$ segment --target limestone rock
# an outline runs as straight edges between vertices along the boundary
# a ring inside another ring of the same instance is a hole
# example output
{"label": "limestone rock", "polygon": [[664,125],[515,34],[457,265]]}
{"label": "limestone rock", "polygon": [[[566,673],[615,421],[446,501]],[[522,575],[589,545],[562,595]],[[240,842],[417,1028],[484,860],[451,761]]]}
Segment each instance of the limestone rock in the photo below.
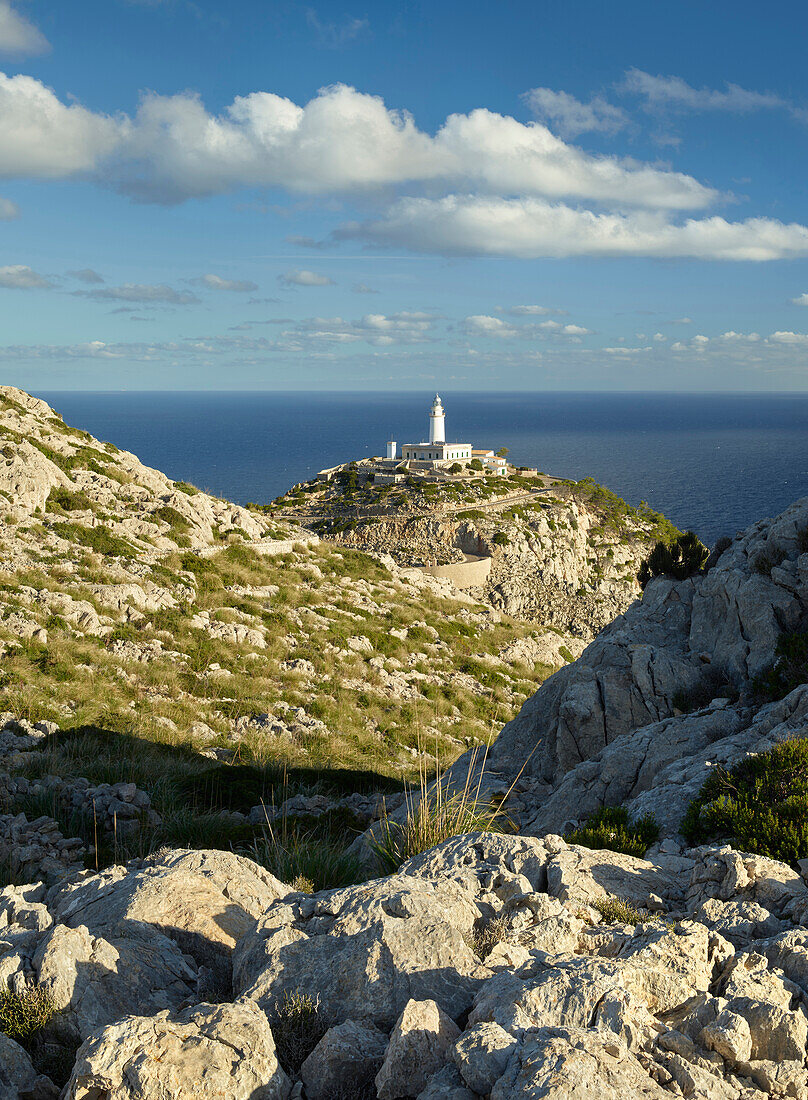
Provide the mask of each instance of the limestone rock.
{"label": "limestone rock", "polygon": [[505,1071],[511,1056],[518,1046],[518,1040],[495,1021],[483,1020],[468,1028],[460,1037],[453,1050],[453,1058],[465,1083],[477,1093],[488,1095],[496,1082]]}
{"label": "limestone rock", "polygon": [[681,900],[683,894],[682,883],[656,863],[611,851],[563,845],[547,864],[548,892],[564,901],[585,905],[598,898],[615,896],[641,907],[645,906],[650,894],[655,894],[672,903]]}
{"label": "limestone rock", "polygon": [[641,1100],[667,1100],[671,1094],[659,1086],[648,1074],[635,1056],[616,1040],[581,1028],[541,1027],[523,1037],[511,1058],[508,1067],[491,1091],[491,1100],[539,1100],[591,1100],[596,1097],[600,1100]]}
{"label": "limestone rock", "polygon": [[384,1033],[371,1025],[358,1023],[353,1020],[348,1020],[329,1029],[301,1066],[301,1076],[308,1100],[328,1100],[334,1093],[348,1095],[352,1087],[358,1091],[371,1083],[383,1060],[388,1041]]}
{"label": "limestone rock", "polygon": [[0,1100],[22,1100],[23,1094],[28,1090],[33,1088],[37,1079],[37,1074],[28,1055],[20,1045],[0,1031]]}
{"label": "limestone rock", "polygon": [[417,1100],[478,1100],[478,1094],[473,1092],[464,1085],[462,1078],[456,1068],[451,1065],[446,1065],[431,1077],[424,1089],[418,1096]]}
{"label": "limestone rock", "polygon": [[182,852],[163,855],[150,866],[128,872],[121,868],[113,868],[63,890],[53,903],[56,917],[71,927],[86,926],[93,934],[105,937],[122,926],[122,922],[141,921],[152,925],[173,940],[200,964],[229,972],[229,956],[235,943],[255,926],[256,914],[269,908],[278,896],[279,884],[270,876],[262,877],[251,861],[225,853]]}
{"label": "limestone rock", "polygon": [[92,936],[85,927],[72,928],[58,924],[42,941],[33,959],[33,966],[40,986],[50,993],[63,1023],[81,1039],[103,1027],[130,1015],[150,1015],[165,1009],[175,1009],[193,1000],[197,984],[197,972],[173,942],[149,925],[129,920],[120,931],[110,930],[108,940]]}
{"label": "limestone rock", "polygon": [[460,1035],[460,1029],[433,1000],[420,1001],[410,1000],[394,1026],[382,1065],[375,1079],[379,1100],[398,1100],[405,1097],[416,1097],[426,1085],[429,1078],[447,1062],[450,1049]]}
{"label": "limestone rock", "polygon": [[169,1097],[193,1097],[205,1100],[287,1100],[291,1089],[290,1081],[278,1064],[272,1034],[265,1016],[249,1003],[239,1004],[199,1005],[172,1016],[166,1011],[150,1018],[130,1016],[90,1036],[79,1049],[75,1067],[64,1093],[65,1100],[163,1100]]}
{"label": "limestone rock", "polygon": [[347,889],[327,892],[310,899],[297,894],[272,906],[253,932],[243,937],[234,954],[233,979],[236,992],[253,1000],[269,1013],[287,991],[316,988],[325,1016],[335,1024],[351,1018],[390,1029],[410,999],[433,999],[453,1019],[469,1008],[474,992],[491,972],[479,963],[465,941],[479,912],[470,896],[454,884],[399,875]]}

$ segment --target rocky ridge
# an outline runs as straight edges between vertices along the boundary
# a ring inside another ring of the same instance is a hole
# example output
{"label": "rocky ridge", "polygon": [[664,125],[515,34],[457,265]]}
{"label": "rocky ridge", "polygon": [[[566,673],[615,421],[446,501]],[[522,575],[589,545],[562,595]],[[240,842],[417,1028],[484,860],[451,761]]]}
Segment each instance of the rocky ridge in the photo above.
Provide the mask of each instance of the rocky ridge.
{"label": "rocky ridge", "polygon": [[[687,806],[716,765],[731,767],[751,753],[763,752],[785,739],[808,734],[806,688],[801,684],[783,698],[763,705],[754,692],[755,678],[774,663],[781,636],[804,630],[808,621],[808,498],[801,499],[775,519],[762,520],[739,534],[721,554],[712,558],[707,572],[682,581],[661,577],[650,582],[639,600],[600,633],[576,662],[552,675],[501,732],[486,759],[487,783],[504,789],[517,773],[527,785],[518,810],[522,831],[539,834],[570,826],[600,807],[625,804],[632,813],[654,812],[666,836],[675,835]],[[449,783],[464,784],[471,758],[467,755],[455,763]]]}
{"label": "rocky ridge", "polygon": [[[246,858],[215,851],[169,851],[54,887],[20,886],[0,890],[0,975],[13,990],[44,989],[59,1012],[40,1037],[40,1053],[54,1043],[72,1051],[63,1099],[159,1100],[168,1095],[325,1100],[336,1097],[436,1100],[693,1096],[731,1100],[808,1096],[808,884],[787,865],[720,846],[686,849],[674,845],[646,860],[577,847],[552,834],[540,838],[483,833],[454,838],[406,863],[390,877],[312,895],[295,892]],[[1,1036],[4,1043],[0,1096],[17,1099],[58,1095],[21,1046]],[[283,1006],[309,996],[315,1015],[290,1056]],[[617,896],[628,901],[615,918],[608,903]]]}

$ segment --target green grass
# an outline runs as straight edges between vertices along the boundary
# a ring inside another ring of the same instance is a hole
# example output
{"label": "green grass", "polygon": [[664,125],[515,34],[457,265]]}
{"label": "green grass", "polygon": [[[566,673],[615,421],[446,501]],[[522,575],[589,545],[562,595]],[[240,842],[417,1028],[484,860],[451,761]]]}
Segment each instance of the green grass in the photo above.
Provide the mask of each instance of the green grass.
{"label": "green grass", "polygon": [[751,756],[731,769],[716,767],[689,807],[681,825],[681,831],[690,845],[698,845],[719,840],[731,842],[733,847],[796,865],[798,860],[808,857],[808,738],[799,738],[781,743],[767,752]]}
{"label": "green grass", "polygon": [[89,527],[73,522],[53,523],[52,529],[53,533],[66,540],[87,548],[105,556],[133,557],[135,551],[133,545],[127,540],[116,535],[104,525]]}
{"label": "green grass", "polygon": [[647,850],[659,837],[659,829],[653,816],[649,814],[632,822],[626,809],[622,807],[603,807],[588,817],[582,826],[567,833],[564,838],[568,844],[575,844],[594,849],[606,849],[641,858]]}

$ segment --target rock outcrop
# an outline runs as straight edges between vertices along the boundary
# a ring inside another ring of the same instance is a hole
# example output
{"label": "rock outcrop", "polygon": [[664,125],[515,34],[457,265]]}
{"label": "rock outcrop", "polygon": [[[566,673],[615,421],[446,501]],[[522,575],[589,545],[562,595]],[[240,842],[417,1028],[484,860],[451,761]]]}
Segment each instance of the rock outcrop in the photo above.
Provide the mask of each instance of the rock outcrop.
{"label": "rock outcrop", "polygon": [[[10,901],[0,945],[0,964],[14,946],[33,962],[19,989],[35,981],[52,995],[61,1026],[82,1041],[64,1095],[67,1100],[163,1100],[168,1096],[327,1100],[336,1096],[388,1100],[512,1100],[523,1097],[704,1097],[708,1100],[808,1097],[808,884],[786,864],[716,845],[640,859],[568,845],[558,836],[530,837],[482,833],[456,837],[412,860],[394,875],[344,889],[263,899],[264,914],[236,936],[233,989],[213,1004],[198,995],[199,967],[163,932],[130,917],[103,938],[65,921],[64,890],[52,890],[45,905],[22,886]],[[0,1096],[48,1098],[56,1094],[21,1049],[0,1035]],[[278,1061],[289,1048],[289,1006],[304,995],[317,1011],[320,1039],[290,1073]],[[172,873],[205,876],[221,893],[242,865],[202,853],[166,852],[161,861]],[[630,925],[604,918],[596,906],[620,895],[636,899]],[[246,905],[259,898],[260,872],[242,868],[235,890]],[[115,872],[125,896],[135,896],[144,870],[137,862]],[[542,928],[554,921],[555,936]]]}

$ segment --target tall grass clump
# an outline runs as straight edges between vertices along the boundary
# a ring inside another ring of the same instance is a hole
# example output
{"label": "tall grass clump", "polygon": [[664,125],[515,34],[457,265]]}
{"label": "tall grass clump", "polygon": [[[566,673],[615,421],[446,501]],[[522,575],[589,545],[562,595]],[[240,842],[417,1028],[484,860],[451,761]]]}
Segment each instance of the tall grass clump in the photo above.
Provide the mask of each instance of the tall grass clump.
{"label": "tall grass clump", "polygon": [[471,755],[463,788],[452,793],[447,793],[444,775],[436,758],[436,773],[431,784],[425,767],[421,763],[419,789],[414,794],[411,788],[406,792],[406,817],[402,822],[394,821],[385,812],[378,824],[378,835],[371,840],[371,846],[383,873],[392,873],[405,861],[455,836],[484,831],[509,832],[513,828],[502,807],[521,773],[517,776],[502,802],[498,804],[484,798],[481,793],[485,770],[485,757],[482,762],[476,784],[474,778],[477,751]]}
{"label": "tall grass clump", "polygon": [[605,849],[641,858],[647,850],[659,837],[659,828],[651,813],[631,822],[627,810],[623,807],[602,807],[586,819],[582,826],[567,833],[564,838],[569,843],[600,850]]}
{"label": "tall grass clump", "polygon": [[360,861],[333,837],[313,829],[303,830],[284,817],[277,831],[268,820],[263,833],[244,853],[269,871],[283,882],[302,892],[309,893],[355,884],[364,878]]}
{"label": "tall grass clump", "polygon": [[808,737],[782,742],[770,750],[747,758],[732,768],[716,767],[688,809],[681,826],[681,832],[692,846],[719,840],[731,841],[733,847],[795,865],[798,860],[808,857]]}

